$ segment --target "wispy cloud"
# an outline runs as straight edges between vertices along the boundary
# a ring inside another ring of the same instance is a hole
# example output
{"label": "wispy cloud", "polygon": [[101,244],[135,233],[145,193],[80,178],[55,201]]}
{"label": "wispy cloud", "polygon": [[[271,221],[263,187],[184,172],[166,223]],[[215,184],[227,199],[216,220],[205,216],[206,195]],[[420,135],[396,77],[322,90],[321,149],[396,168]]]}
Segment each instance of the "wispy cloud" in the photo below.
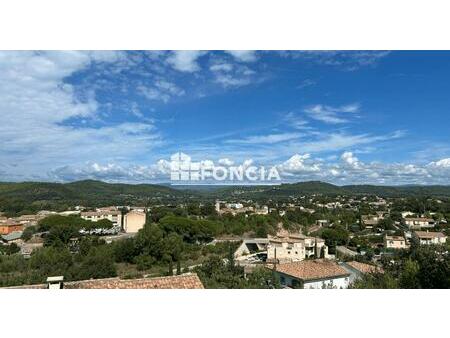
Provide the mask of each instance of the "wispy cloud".
{"label": "wispy cloud", "polygon": [[167,103],[172,97],[181,96],[185,95],[185,91],[174,83],[164,80],[158,79],[153,85],[148,87],[140,84],[137,88],[138,91],[147,98],[151,100],[159,100]]}
{"label": "wispy cloud", "polygon": [[175,69],[182,72],[186,72],[190,73],[195,72],[200,70],[200,67],[197,61],[197,59],[206,54],[206,52],[189,50],[187,51],[174,51],[167,59],[167,63],[171,65]]}
{"label": "wispy cloud", "polygon": [[245,138],[239,139],[226,140],[225,143],[234,144],[271,144],[288,141],[294,139],[298,139],[302,135],[299,133],[280,133],[278,134],[270,134],[266,135],[250,136]]}
{"label": "wispy cloud", "polygon": [[228,50],[230,51],[225,51],[234,57],[237,60],[241,62],[254,62],[257,60],[257,56],[256,51],[242,50]]}
{"label": "wispy cloud", "polygon": [[349,121],[349,117],[347,113],[351,113],[353,114],[359,112],[361,106],[357,103],[353,103],[351,104],[345,105],[337,107],[319,104],[307,107],[303,111],[311,118],[323,122],[331,124],[338,124],[345,123]]}

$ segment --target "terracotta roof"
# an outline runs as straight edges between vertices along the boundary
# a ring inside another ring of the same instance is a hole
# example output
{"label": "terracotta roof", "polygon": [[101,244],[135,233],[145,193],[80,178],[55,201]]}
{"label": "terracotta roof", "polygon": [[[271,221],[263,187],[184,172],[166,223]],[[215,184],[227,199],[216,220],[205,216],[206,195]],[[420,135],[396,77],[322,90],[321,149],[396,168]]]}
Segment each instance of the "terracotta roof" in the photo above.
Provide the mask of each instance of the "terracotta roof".
{"label": "terracotta roof", "polygon": [[318,259],[319,260],[306,260],[302,261],[283,264],[278,264],[276,267],[276,271],[305,281],[310,280],[324,279],[330,277],[348,276],[350,275],[344,268],[340,266],[334,261]]}
{"label": "terracotta roof", "polygon": [[[204,289],[203,285],[196,273],[188,273],[177,276],[172,276],[151,278],[131,279],[125,280],[117,278],[95,279],[80,281],[64,282],[64,289]],[[46,282],[41,284],[16,286],[7,288],[14,289],[45,289],[47,286]]]}
{"label": "terracotta roof", "polygon": [[383,271],[380,267],[373,265],[355,261],[345,263],[348,265],[362,273],[364,273],[383,272]]}
{"label": "terracotta roof", "polygon": [[419,231],[415,231],[415,234],[420,238],[443,238],[447,236],[441,232],[435,232]]}
{"label": "terracotta roof", "polygon": [[435,222],[434,219],[428,218],[407,218],[409,217],[405,218],[405,221],[410,221],[427,222]]}
{"label": "terracotta roof", "polygon": [[67,289],[203,289],[204,287],[197,274],[183,274],[185,275],[151,278],[131,279],[124,280],[117,278],[99,279],[95,280],[95,279],[90,280],[70,282],[64,283],[64,288]]}
{"label": "terracotta roof", "polygon": [[95,211],[91,212],[81,212],[81,216],[94,216],[111,215],[119,215],[122,213],[119,211]]}
{"label": "terracotta roof", "polygon": [[4,226],[21,226],[23,225],[19,222],[15,220],[11,219],[7,219],[7,220],[2,222],[1,225]]}
{"label": "terracotta roof", "polygon": [[386,240],[399,241],[405,241],[405,238],[402,236],[390,236],[386,235],[385,238]]}

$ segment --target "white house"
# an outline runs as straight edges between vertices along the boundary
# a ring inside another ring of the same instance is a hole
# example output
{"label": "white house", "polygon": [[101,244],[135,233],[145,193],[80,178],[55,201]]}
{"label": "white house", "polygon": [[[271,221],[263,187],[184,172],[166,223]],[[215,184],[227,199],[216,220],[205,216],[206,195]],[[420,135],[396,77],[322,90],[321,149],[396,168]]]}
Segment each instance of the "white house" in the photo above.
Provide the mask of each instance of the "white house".
{"label": "white house", "polygon": [[384,240],[384,244],[386,249],[405,249],[407,248],[406,239],[402,236],[390,236],[386,235]]}
{"label": "white house", "polygon": [[112,222],[114,227],[121,227],[122,225],[122,216],[120,211],[114,211],[110,210],[112,211],[105,211],[85,212],[81,212],[80,216],[84,219],[89,221],[96,222],[103,219],[107,219],[111,221]]}
{"label": "white house", "polygon": [[326,258],[328,257],[328,249],[323,239],[290,234],[289,236],[283,237],[270,237],[268,246],[267,247],[267,257],[268,261],[274,261],[278,263],[297,261],[301,261],[307,258],[321,257]]}
{"label": "white house", "polygon": [[405,224],[411,229],[430,228],[431,228],[435,227],[435,223],[436,223],[433,219],[429,218],[425,218],[419,217],[421,218],[405,218]]}
{"label": "white house", "polygon": [[444,233],[440,232],[417,231],[416,231],[415,230],[414,235],[419,241],[420,245],[441,244],[445,244],[447,239],[447,237]]}
{"label": "white house", "polygon": [[349,272],[334,261],[321,259],[315,260],[307,260],[296,262],[281,264],[276,264],[273,270],[279,277],[282,286],[289,288],[320,289],[343,289],[347,288],[350,282],[350,272]]}

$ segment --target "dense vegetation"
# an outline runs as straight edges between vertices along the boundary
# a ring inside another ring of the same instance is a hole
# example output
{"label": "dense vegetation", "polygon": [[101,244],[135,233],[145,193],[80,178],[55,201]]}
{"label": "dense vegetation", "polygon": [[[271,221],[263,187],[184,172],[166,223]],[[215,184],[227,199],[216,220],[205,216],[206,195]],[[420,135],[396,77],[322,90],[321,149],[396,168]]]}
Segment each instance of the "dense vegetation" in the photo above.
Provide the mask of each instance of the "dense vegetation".
{"label": "dense vegetation", "polygon": [[353,285],[354,288],[366,288],[393,289],[397,288],[414,289],[420,288],[435,289],[446,289],[450,288],[450,258],[448,254],[449,246],[442,245],[436,246],[423,246],[413,245],[410,250],[404,250],[393,254],[393,256],[388,256],[383,259],[383,265],[384,273],[379,273],[367,274]]}
{"label": "dense vegetation", "polygon": [[[271,275],[259,270],[254,274],[250,274],[248,278],[244,276],[243,268],[234,265],[232,255],[240,243],[210,243],[214,237],[233,231],[239,233],[247,232],[265,235],[267,231],[275,231],[276,218],[269,216],[251,216],[247,218],[240,216],[220,218],[215,215],[214,209],[206,205],[198,210],[192,206],[185,208],[156,208],[145,226],[135,237],[118,240],[107,245],[101,236],[80,234],[80,229],[89,229],[101,227],[109,228],[113,225],[108,221],[90,222],[75,216],[51,215],[40,221],[37,227],[27,230],[26,239],[29,240],[34,235],[42,236],[44,240],[44,247],[33,252],[29,260],[15,254],[19,250],[16,245],[5,246],[5,250],[0,257],[0,286],[43,283],[48,276],[63,275],[67,281],[74,280],[111,277],[118,275],[125,278],[140,277],[147,275],[170,275],[190,270],[203,263],[197,270],[202,280],[208,287],[277,287],[278,285]],[[212,212],[209,216],[189,215],[188,211],[195,214]]]}
{"label": "dense vegetation", "polygon": [[167,202],[178,202],[189,198],[190,194],[182,191],[159,185],[141,184],[137,185],[127,184],[111,184],[99,181],[87,180],[64,184],[58,183],[27,182],[17,183],[0,183],[0,211],[6,212],[8,215],[29,214],[34,213],[40,210],[55,210],[59,211],[66,210],[77,205],[87,205],[94,207],[109,205],[146,205],[152,202],[157,203],[162,201]]}
{"label": "dense vegetation", "polygon": [[41,210],[65,210],[77,205],[88,205],[92,207],[111,205],[156,205],[162,202],[177,204],[197,200],[211,201],[217,198],[232,198],[237,196],[257,200],[279,200],[291,196],[321,194],[330,196],[343,195],[376,195],[388,197],[415,196],[425,196],[450,197],[450,186],[402,186],[396,187],[363,185],[345,186],[337,186],[327,183],[314,181],[291,184],[283,184],[279,186],[235,187],[219,189],[197,189],[193,187],[184,187],[185,189],[174,189],[162,185],[140,184],[113,184],[91,180],[85,180],[66,184],[56,183],[31,182],[13,183],[0,183],[0,210],[11,216],[21,214],[29,214]]}

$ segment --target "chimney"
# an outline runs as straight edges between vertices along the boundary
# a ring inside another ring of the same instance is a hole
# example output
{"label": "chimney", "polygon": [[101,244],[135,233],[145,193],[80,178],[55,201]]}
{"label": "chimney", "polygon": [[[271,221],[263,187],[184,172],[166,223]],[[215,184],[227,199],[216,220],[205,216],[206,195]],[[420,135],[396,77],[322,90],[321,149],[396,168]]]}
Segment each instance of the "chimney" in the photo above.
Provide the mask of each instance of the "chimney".
{"label": "chimney", "polygon": [[53,277],[48,277],[47,280],[47,289],[63,289],[64,284],[63,283],[64,277],[62,276],[55,276]]}

